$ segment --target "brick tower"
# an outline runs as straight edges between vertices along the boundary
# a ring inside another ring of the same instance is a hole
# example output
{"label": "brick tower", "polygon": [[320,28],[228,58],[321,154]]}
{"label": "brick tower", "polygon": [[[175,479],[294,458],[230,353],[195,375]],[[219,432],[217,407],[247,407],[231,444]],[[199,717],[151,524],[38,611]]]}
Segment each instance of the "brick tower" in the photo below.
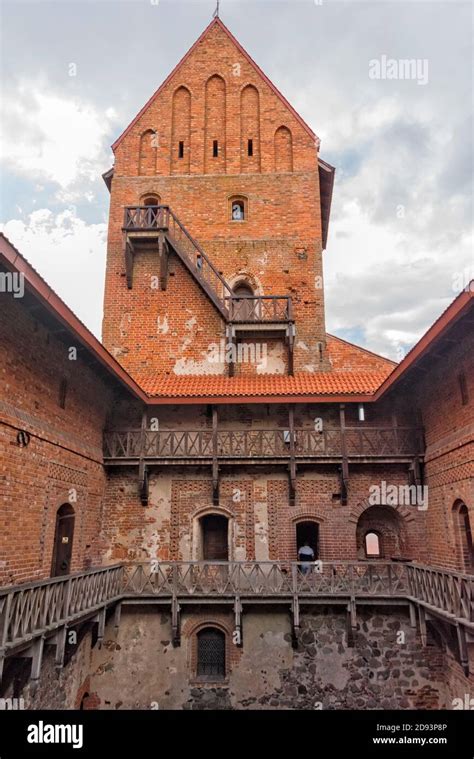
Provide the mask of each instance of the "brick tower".
{"label": "brick tower", "polygon": [[[329,369],[326,347],[322,269],[322,251],[325,246],[334,169],[318,158],[319,139],[247,54],[218,17],[209,26],[113,146],[116,166],[104,176],[111,193],[103,330],[104,344],[132,375],[142,379],[159,374],[274,374],[311,373]],[[256,360],[233,361],[239,350],[253,351]]]}

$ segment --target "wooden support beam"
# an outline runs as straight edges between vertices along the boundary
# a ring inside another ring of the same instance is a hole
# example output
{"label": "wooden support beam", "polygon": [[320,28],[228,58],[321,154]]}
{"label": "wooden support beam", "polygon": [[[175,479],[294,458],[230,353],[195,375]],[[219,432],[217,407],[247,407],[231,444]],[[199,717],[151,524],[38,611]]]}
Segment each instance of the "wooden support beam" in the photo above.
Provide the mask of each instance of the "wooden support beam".
{"label": "wooden support beam", "polygon": [[288,358],[288,372],[290,376],[294,376],[294,347],[295,327],[292,322],[288,324],[287,331]]}
{"label": "wooden support beam", "polygon": [[233,377],[235,374],[235,365],[234,358],[236,354],[236,349],[235,328],[233,324],[229,323],[226,328],[226,336],[225,357],[229,356],[229,368],[228,373],[229,377]]}
{"label": "wooden support beam", "polygon": [[416,618],[416,608],[414,604],[413,603],[409,603],[410,624],[411,628],[416,628],[416,623],[417,625]]}
{"label": "wooden support beam", "polygon": [[147,507],[149,496],[149,488],[148,471],[144,459],[145,437],[147,426],[147,410],[145,409],[142,415],[140,447],[140,453],[138,477],[139,483],[139,494],[142,505]]}
{"label": "wooden support beam", "polygon": [[300,629],[300,619],[299,602],[298,595],[294,594],[291,607],[292,631],[292,645],[293,649],[297,649],[298,645]]}
{"label": "wooden support beam", "polygon": [[129,240],[127,235],[125,235],[124,249],[125,263],[127,286],[128,289],[132,289],[133,285],[133,246]]}
{"label": "wooden support beam", "polygon": [[97,639],[99,651],[102,646],[102,641],[104,636],[106,619],[106,607],[104,606],[98,613],[96,619],[98,624]]}
{"label": "wooden support beam", "polygon": [[243,647],[242,620],[242,606],[240,598],[238,595],[235,596],[234,605],[235,630],[234,632],[236,637],[235,644],[239,648]]}
{"label": "wooden support beam", "polygon": [[54,643],[56,647],[55,656],[55,668],[59,670],[63,668],[64,664],[65,648],[67,639],[68,627],[69,626],[65,625],[58,630],[54,638]]}
{"label": "wooden support beam", "polygon": [[164,292],[167,288],[169,265],[169,258],[170,252],[169,247],[163,232],[160,232],[158,239],[158,252],[160,268],[160,289]]}
{"label": "wooden support beam", "polygon": [[294,407],[290,405],[289,408],[289,431],[290,439],[289,444],[290,452],[289,475],[289,499],[290,507],[294,507],[296,500],[296,475],[297,471],[295,453],[295,436],[294,413]]}
{"label": "wooden support beam", "polygon": [[217,407],[213,405],[212,410],[212,453],[213,457],[212,466],[212,476],[213,498],[213,504],[218,507],[219,503],[219,478],[218,455],[218,416]]}
{"label": "wooden support beam", "polygon": [[1,653],[0,651],[0,684],[1,686],[3,675],[3,671],[5,658],[3,650]]}
{"label": "wooden support beam", "polygon": [[27,658],[32,657],[31,672],[31,688],[33,695],[36,691],[39,683],[44,646],[44,635],[40,635],[34,642],[31,647],[27,650],[26,655]]}
{"label": "wooden support beam", "polygon": [[426,647],[427,643],[427,633],[426,622],[425,609],[420,605],[418,608],[418,612],[420,632],[421,642],[423,647]]}
{"label": "wooden support beam", "polygon": [[465,675],[468,676],[469,674],[469,658],[467,646],[466,636],[466,632],[464,626],[456,622],[456,628],[459,651],[460,663]]}
{"label": "wooden support beam", "polygon": [[342,458],[340,474],[341,488],[341,505],[347,505],[347,495],[349,476],[349,469],[346,445],[345,432],[346,425],[345,422],[345,404],[340,404],[340,419],[341,441],[341,448]]}
{"label": "wooden support beam", "polygon": [[121,610],[122,606],[121,602],[118,602],[115,607],[114,614],[114,626],[115,630],[118,630],[120,625],[121,615]]}
{"label": "wooden support beam", "polygon": [[172,645],[175,647],[179,647],[181,642],[180,637],[180,606],[176,596],[173,596],[172,601]]}

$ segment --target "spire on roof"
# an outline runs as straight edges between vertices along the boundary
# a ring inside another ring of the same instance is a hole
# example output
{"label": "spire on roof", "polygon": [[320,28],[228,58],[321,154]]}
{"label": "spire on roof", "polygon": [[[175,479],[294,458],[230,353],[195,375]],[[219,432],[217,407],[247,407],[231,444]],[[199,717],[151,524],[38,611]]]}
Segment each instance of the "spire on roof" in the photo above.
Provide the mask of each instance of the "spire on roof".
{"label": "spire on roof", "polygon": [[216,8],[213,14],[213,18],[219,18],[219,12],[220,0],[217,0],[217,3]]}

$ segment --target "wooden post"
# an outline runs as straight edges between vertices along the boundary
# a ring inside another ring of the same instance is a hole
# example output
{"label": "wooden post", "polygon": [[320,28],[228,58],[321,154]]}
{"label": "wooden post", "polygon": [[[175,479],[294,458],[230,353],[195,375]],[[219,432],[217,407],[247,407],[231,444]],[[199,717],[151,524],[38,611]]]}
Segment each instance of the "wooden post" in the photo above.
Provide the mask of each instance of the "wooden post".
{"label": "wooden post", "polygon": [[294,415],[294,407],[290,405],[289,408],[289,417],[290,453],[289,476],[289,495],[290,507],[294,507],[296,499],[296,470],[295,447],[295,438]]}
{"label": "wooden post", "polygon": [[56,634],[54,641],[56,646],[55,657],[55,668],[59,670],[63,668],[64,664],[64,659],[66,643],[67,640],[68,626],[64,625]]}
{"label": "wooden post", "polygon": [[300,629],[300,624],[299,601],[298,596],[296,593],[293,597],[291,609],[292,625],[292,646],[295,650],[298,646],[298,641]]}
{"label": "wooden post", "polygon": [[138,474],[139,486],[139,494],[142,505],[144,506],[148,505],[148,499],[149,495],[148,490],[148,474],[144,458],[147,423],[147,409],[146,406],[142,414],[140,441],[140,447],[139,470]]}
{"label": "wooden post", "polygon": [[158,252],[160,268],[160,289],[164,292],[167,288],[168,275],[169,265],[169,248],[163,232],[160,232],[158,238]]}
{"label": "wooden post", "polygon": [[460,659],[460,663],[463,669],[466,676],[470,675],[469,674],[469,657],[467,647],[466,636],[466,632],[464,627],[458,623],[456,623],[456,628],[459,650]]}
{"label": "wooden post", "polygon": [[119,603],[116,604],[114,612],[114,626],[115,630],[118,630],[119,628],[121,617],[121,609],[122,605],[120,601]]}
{"label": "wooden post", "polygon": [[41,667],[44,647],[44,635],[42,635],[36,639],[29,650],[31,650],[32,663],[31,668],[32,691],[34,695],[37,688],[40,676]]}
{"label": "wooden post", "polygon": [[213,453],[212,472],[213,500],[213,504],[217,506],[219,505],[219,479],[218,456],[218,418],[217,407],[213,405],[212,410],[212,449]]}
{"label": "wooden post", "polygon": [[236,644],[239,648],[243,647],[242,624],[242,606],[240,597],[236,594],[234,604],[235,630],[238,638]]}
{"label": "wooden post", "polygon": [[419,605],[418,610],[421,642],[423,647],[426,647],[427,643],[427,633],[426,624],[425,611],[423,607]]}
{"label": "wooden post", "polygon": [[342,456],[341,473],[341,505],[347,505],[347,489],[349,477],[349,470],[346,446],[345,429],[345,404],[340,404],[340,419],[341,441],[341,452]]}

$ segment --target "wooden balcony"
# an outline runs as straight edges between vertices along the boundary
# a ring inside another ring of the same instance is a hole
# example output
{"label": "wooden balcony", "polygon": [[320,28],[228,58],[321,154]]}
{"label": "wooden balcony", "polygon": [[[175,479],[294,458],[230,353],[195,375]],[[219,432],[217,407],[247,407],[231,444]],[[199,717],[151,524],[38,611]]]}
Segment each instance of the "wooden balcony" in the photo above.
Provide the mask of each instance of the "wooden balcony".
{"label": "wooden balcony", "polygon": [[341,428],[327,428],[320,432],[312,429],[294,429],[294,445],[292,445],[290,430],[280,429],[216,430],[207,429],[195,430],[165,430],[155,431],[136,429],[106,431],[104,438],[104,458],[107,464],[135,463],[142,459],[148,462],[183,463],[212,463],[214,454],[221,463],[251,462],[279,463],[288,461],[292,456],[301,463],[321,462],[338,463],[345,454],[349,462],[380,461],[410,461],[423,455],[423,430],[415,427],[345,427]]}
{"label": "wooden balcony", "polygon": [[180,611],[186,604],[190,607],[213,604],[230,605],[235,617],[236,630],[241,630],[243,608],[272,604],[290,611],[293,625],[294,644],[297,645],[301,604],[344,606],[348,616],[348,645],[350,645],[350,629],[356,628],[356,607],[362,605],[408,605],[413,626],[419,623],[422,642],[426,643],[426,620],[439,619],[454,626],[458,639],[461,664],[467,666],[467,643],[474,640],[474,576],[410,563],[373,561],[357,562],[338,561],[313,563],[309,572],[304,574],[299,563],[279,561],[253,562],[163,562],[151,560],[146,563],[119,565],[94,569],[83,573],[0,589],[0,680],[5,657],[18,655],[32,659],[31,678],[35,684],[39,680],[44,643],[56,646],[56,666],[63,666],[67,630],[88,620],[98,625],[98,640],[103,638],[108,608],[114,608],[116,627],[120,622],[120,609],[123,604],[151,604],[171,606],[173,640],[176,646],[180,641]]}

